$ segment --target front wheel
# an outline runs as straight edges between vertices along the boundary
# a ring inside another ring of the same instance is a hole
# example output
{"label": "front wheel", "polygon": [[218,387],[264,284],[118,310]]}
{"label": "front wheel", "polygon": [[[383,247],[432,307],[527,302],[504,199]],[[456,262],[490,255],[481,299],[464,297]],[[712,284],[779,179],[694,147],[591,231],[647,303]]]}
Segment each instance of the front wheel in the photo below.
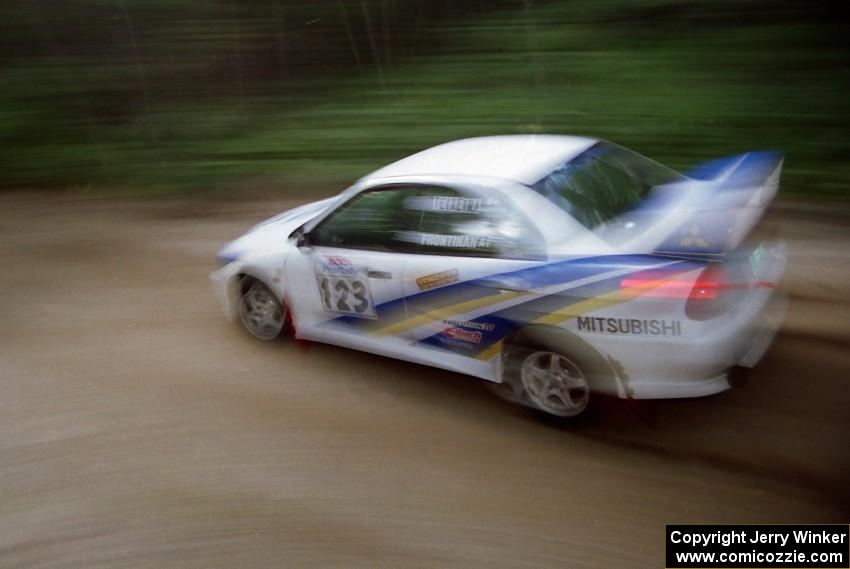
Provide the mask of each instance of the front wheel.
{"label": "front wheel", "polygon": [[277,338],[283,330],[286,316],[286,309],[267,286],[256,280],[252,280],[239,300],[239,315],[242,325],[250,334],[259,339],[268,341]]}

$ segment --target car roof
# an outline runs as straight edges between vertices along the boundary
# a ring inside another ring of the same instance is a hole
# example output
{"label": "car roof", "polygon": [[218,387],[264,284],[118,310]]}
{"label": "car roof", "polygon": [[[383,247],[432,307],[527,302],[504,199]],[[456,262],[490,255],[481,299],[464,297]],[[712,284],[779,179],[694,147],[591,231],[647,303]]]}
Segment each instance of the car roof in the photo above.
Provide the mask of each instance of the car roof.
{"label": "car roof", "polygon": [[463,139],[435,146],[399,160],[364,177],[362,181],[378,178],[417,175],[462,175],[496,177],[528,184],[533,184],[553,169],[574,157],[595,144],[598,140],[584,137],[557,135],[506,135]]}

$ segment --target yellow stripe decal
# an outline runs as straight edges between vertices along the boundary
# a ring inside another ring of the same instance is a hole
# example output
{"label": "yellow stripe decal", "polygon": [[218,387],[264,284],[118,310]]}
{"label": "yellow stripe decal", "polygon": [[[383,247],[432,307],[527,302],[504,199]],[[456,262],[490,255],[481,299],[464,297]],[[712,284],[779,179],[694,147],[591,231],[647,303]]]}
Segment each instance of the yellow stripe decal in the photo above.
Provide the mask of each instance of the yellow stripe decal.
{"label": "yellow stripe decal", "polygon": [[621,291],[616,291],[612,293],[608,293],[576,303],[545,315],[535,320],[534,323],[554,325],[560,324],[581,315],[600,309],[605,308],[630,300],[633,297],[623,298]]}
{"label": "yellow stripe decal", "polygon": [[[533,323],[555,325],[599,309],[605,308],[631,300],[651,289],[656,288],[672,278],[668,277],[636,286],[610,292],[568,306],[545,315],[533,321]],[[476,355],[477,359],[485,361],[497,356],[501,350],[503,342],[500,340]]]}
{"label": "yellow stripe decal", "polygon": [[500,352],[503,344],[503,340],[499,340],[478,354],[476,358],[480,360],[485,361],[497,356]]}
{"label": "yellow stripe decal", "polygon": [[466,312],[509,300],[521,296],[527,295],[532,293],[517,291],[507,291],[501,290],[498,294],[472,300],[428,311],[416,316],[391,324],[372,333],[373,336],[381,337],[402,332],[420,326],[444,319],[457,314]]}

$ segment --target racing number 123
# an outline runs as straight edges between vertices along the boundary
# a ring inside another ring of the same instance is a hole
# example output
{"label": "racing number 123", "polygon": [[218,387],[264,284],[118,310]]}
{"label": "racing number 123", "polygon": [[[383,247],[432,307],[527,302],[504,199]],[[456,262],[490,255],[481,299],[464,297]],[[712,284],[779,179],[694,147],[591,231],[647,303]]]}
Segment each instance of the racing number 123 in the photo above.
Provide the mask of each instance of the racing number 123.
{"label": "racing number 123", "polygon": [[326,310],[359,314],[366,312],[369,308],[369,301],[366,288],[363,282],[359,280],[342,278],[332,279],[323,276],[320,281],[322,301]]}

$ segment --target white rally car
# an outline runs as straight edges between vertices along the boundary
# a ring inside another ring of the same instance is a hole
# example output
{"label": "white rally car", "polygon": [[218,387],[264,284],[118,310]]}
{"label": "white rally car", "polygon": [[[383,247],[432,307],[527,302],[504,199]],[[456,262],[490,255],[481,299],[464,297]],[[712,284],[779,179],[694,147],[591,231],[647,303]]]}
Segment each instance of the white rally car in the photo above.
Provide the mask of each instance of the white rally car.
{"label": "white rally car", "polygon": [[218,254],[219,269],[210,276],[227,313],[259,339],[270,340],[289,330],[298,338],[325,342],[467,374],[500,384],[508,398],[554,416],[575,417],[586,411],[599,392],[624,398],[664,398],[706,396],[730,388],[727,372],[735,366],[753,367],[768,348],[784,313],[783,298],[775,290],[786,261],[782,242],[746,243],[745,239],[776,192],[783,162],[778,153],[753,152],[711,162],[683,175],[617,145],[585,137],[522,135],[459,140],[425,150],[369,174],[336,197],[298,207],[267,220],[224,247]]}

